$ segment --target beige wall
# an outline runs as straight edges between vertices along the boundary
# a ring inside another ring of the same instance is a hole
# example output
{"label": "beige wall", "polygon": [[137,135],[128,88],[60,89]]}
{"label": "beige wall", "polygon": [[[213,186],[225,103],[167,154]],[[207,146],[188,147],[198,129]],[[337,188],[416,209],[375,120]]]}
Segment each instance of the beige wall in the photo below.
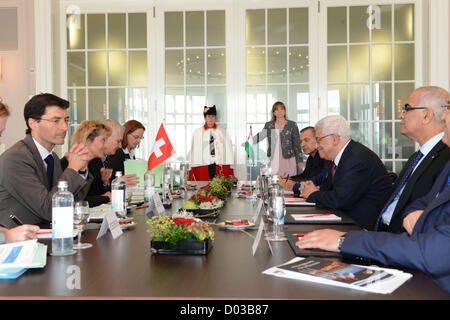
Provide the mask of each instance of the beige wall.
{"label": "beige wall", "polygon": [[10,51],[0,51],[0,55],[2,58],[2,72],[3,76],[0,82],[0,96],[9,107],[11,111],[11,115],[8,120],[7,126],[2,138],[3,145],[0,149],[0,153],[3,148],[8,148],[13,144],[24,137],[25,127],[25,123],[23,117],[23,109],[24,105],[31,95],[35,94],[35,82],[34,69],[35,61],[34,8],[34,0],[0,0],[0,7],[16,7],[18,18],[18,50]]}

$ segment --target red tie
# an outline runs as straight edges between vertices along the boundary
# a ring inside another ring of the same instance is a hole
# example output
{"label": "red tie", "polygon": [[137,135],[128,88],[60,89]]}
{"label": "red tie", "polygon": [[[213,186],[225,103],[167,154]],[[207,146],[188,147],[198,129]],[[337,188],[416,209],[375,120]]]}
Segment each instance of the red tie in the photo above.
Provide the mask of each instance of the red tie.
{"label": "red tie", "polygon": [[335,173],[336,171],[336,166],[334,162],[332,162],[331,175],[331,180],[333,183]]}
{"label": "red tie", "polygon": [[106,158],[105,161],[103,163],[104,168],[108,168],[108,161]]}

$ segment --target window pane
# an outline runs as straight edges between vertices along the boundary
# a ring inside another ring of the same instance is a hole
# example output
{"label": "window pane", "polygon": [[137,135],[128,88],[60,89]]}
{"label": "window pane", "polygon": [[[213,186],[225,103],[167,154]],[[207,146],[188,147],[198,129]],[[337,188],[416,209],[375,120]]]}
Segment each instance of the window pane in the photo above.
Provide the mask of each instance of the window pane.
{"label": "window pane", "polygon": [[395,44],[395,80],[414,80],[414,44]]}
{"label": "window pane", "polygon": [[380,42],[391,41],[392,39],[392,32],[391,25],[392,27],[391,19],[392,21],[391,12],[391,5],[379,5],[381,18],[380,23],[380,27],[379,29],[375,28],[372,30],[372,41],[375,42]]}
{"label": "window pane", "polygon": [[349,59],[349,70],[350,80],[355,82],[360,81],[369,81],[369,46],[365,45],[356,45],[350,46]]}
{"label": "window pane", "polygon": [[286,30],[287,23],[286,18],[286,9],[268,9],[268,45],[286,44],[286,39],[287,35]]}
{"label": "window pane", "polygon": [[207,46],[225,46],[225,13],[224,9],[219,11],[207,11]]}
{"label": "window pane", "polygon": [[377,81],[387,81],[392,80],[392,60],[391,49],[392,49],[391,45],[381,45],[372,45],[372,80]]}
{"label": "window pane", "polygon": [[166,85],[183,85],[184,81],[184,71],[183,50],[166,50],[165,57],[165,81]]}
{"label": "window pane", "polygon": [[147,48],[147,30],[146,13],[129,13],[128,16],[129,27],[128,31],[129,39],[129,48]]}
{"label": "window pane", "polygon": [[[126,18],[125,14],[108,14],[108,48],[113,49],[126,48]],[[144,30],[146,29],[142,29],[139,33],[145,33]]]}
{"label": "window pane", "polygon": [[256,84],[261,84],[265,83],[265,50],[262,48],[247,48],[247,83]]}
{"label": "window pane", "polygon": [[395,158],[398,159],[408,159],[415,151],[415,144],[413,140],[401,134],[400,133],[401,124],[397,121],[395,124],[395,132],[396,146],[396,151]]}
{"label": "window pane", "polygon": [[344,116],[347,120],[347,85],[328,85],[327,106],[328,104],[328,115],[340,115]]}
{"label": "window pane", "polygon": [[395,27],[394,31],[395,41],[409,41],[414,40],[414,4],[403,4],[401,5],[395,5],[394,8],[395,12],[394,13],[394,19]]}
{"label": "window pane", "polygon": [[86,89],[68,89],[68,101],[70,102],[69,115],[70,119],[77,124],[81,123],[81,121],[86,120]]}
{"label": "window pane", "polygon": [[399,84],[395,84],[395,100],[394,98],[395,104],[395,119],[399,119],[399,117],[402,112],[402,110],[408,98],[414,90],[415,88],[415,84],[413,83],[397,83]]}
{"label": "window pane", "polygon": [[214,102],[211,105],[206,103],[205,89],[202,85],[202,87],[190,87],[186,89],[186,121],[189,123],[195,123],[202,124],[204,121],[203,110],[205,105],[213,106]]}
{"label": "window pane", "polygon": [[366,12],[368,6],[352,6],[349,8],[350,20],[350,24],[349,28],[350,32],[350,42],[369,42],[369,30],[366,24],[366,20],[368,19],[368,15]]}
{"label": "window pane", "polygon": [[[183,158],[186,153],[186,149],[187,144],[186,140],[185,127],[184,125],[166,125],[165,128],[172,145],[176,152],[175,156],[178,158],[181,154]],[[189,140],[189,148],[190,150],[191,143]],[[192,134],[189,136],[192,137]],[[169,160],[173,160],[172,158]]]}
{"label": "window pane", "polygon": [[207,50],[207,80],[208,84],[226,84],[226,65],[225,48],[222,49],[213,49]]}
{"label": "window pane", "polygon": [[310,98],[309,91],[309,85],[297,85],[295,86],[290,86],[290,104],[287,108],[287,113],[288,119],[292,120],[296,122],[304,122],[308,123],[310,121],[309,116],[310,106],[309,102]]}
{"label": "window pane", "polygon": [[370,102],[369,98],[370,92],[370,85],[350,85],[350,120],[370,120]]}
{"label": "window pane", "polygon": [[308,25],[309,21],[308,12],[308,8],[289,8],[289,44],[308,44],[308,29],[309,31]]}
{"label": "window pane", "polygon": [[257,10],[246,10],[246,45],[265,45],[265,9],[259,9]]}
{"label": "window pane", "polygon": [[[145,127],[149,123],[148,112],[148,92],[146,88],[127,88],[127,103],[126,116],[125,120],[138,119]],[[136,150],[136,158],[141,159],[147,160],[150,153],[147,143],[141,143]],[[149,137],[149,128],[147,127],[144,134],[144,141],[148,141]],[[158,126],[159,129],[159,123]]]}
{"label": "window pane", "polygon": [[99,121],[105,120],[107,115],[106,112],[106,89],[90,89],[88,90],[89,96],[89,120],[101,120]]}
{"label": "window pane", "polygon": [[287,68],[286,49],[285,47],[280,47],[276,48],[269,48],[268,51],[268,83],[286,83],[287,79],[287,75],[286,68]]}
{"label": "window pane", "polygon": [[209,106],[216,105],[217,113],[217,118],[216,122],[226,123],[227,117],[227,108],[226,91],[226,87],[208,87],[207,90],[207,105]]}
{"label": "window pane", "polygon": [[374,113],[373,116],[373,120],[392,120],[392,83],[375,83],[372,88],[373,88],[372,94],[373,108]]}
{"label": "window pane", "polygon": [[127,84],[126,73],[127,75],[126,68],[126,52],[120,51],[110,51],[109,54],[109,86],[124,86]]}
{"label": "window pane", "polygon": [[388,158],[392,158],[392,123],[388,122],[379,122],[374,124],[374,143],[373,150],[379,157],[384,159]]}
{"label": "window pane", "polygon": [[327,57],[328,64],[328,69],[327,73],[328,77],[328,82],[347,82],[347,48],[344,46],[328,46],[328,59]]}
{"label": "window pane", "polygon": [[111,88],[113,89],[109,89],[109,118],[117,121],[120,123],[124,123],[125,121],[126,99],[126,97],[125,88]]}
{"label": "window pane", "polygon": [[147,52],[143,51],[129,51],[129,84],[135,86],[147,86]]}
{"label": "window pane", "polygon": [[193,50],[186,50],[186,84],[205,84],[205,71],[204,50],[202,49],[197,49]]}
{"label": "window pane", "polygon": [[183,12],[165,12],[165,47],[183,47]]}
{"label": "window pane", "polygon": [[85,64],[85,52],[67,52],[67,63],[68,81],[67,86],[85,86],[85,71],[86,73]]}
{"label": "window pane", "polygon": [[247,123],[254,122],[264,122],[268,121],[267,110],[267,104],[266,100],[265,87],[261,86],[255,87],[247,87],[246,99],[247,101],[246,106],[247,104]]}
{"label": "window pane", "polygon": [[329,7],[327,11],[327,31],[328,29],[327,36],[327,43],[343,43],[347,41],[346,32],[347,28],[346,21],[346,7]]}
{"label": "window pane", "polygon": [[85,14],[80,15],[68,15],[66,20],[68,24],[67,33],[67,49],[85,49]]}
{"label": "window pane", "polygon": [[88,52],[88,86],[106,86],[106,52]]}
{"label": "window pane", "polygon": [[371,147],[370,144],[370,129],[372,124],[370,123],[350,123],[351,130],[352,134],[352,139],[358,142],[359,142],[369,148]]}
{"label": "window pane", "polygon": [[184,88],[166,88],[165,101],[165,105],[166,123],[175,123],[175,113],[185,113],[184,92]]}
{"label": "window pane", "polygon": [[289,54],[289,62],[290,82],[309,82],[309,52],[308,47],[291,47]]}
{"label": "window pane", "polygon": [[283,85],[279,86],[267,86],[267,101],[268,113],[271,117],[271,112],[273,104],[278,101],[279,101],[283,102],[286,106],[287,102],[287,86]]}
{"label": "window pane", "polygon": [[88,32],[88,49],[105,49],[105,14],[88,14],[87,26]]}
{"label": "window pane", "polygon": [[204,11],[193,11],[191,12],[186,12],[186,46],[191,47],[204,46]]}

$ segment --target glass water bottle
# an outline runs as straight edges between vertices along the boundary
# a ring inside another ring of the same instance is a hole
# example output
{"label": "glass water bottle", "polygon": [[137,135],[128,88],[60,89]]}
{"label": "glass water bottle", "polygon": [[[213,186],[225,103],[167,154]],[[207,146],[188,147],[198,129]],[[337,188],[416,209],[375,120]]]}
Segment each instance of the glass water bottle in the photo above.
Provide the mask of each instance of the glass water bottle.
{"label": "glass water bottle", "polygon": [[60,256],[69,255],[74,253],[73,246],[73,226],[74,204],[74,198],[72,193],[68,189],[68,181],[58,181],[58,190],[52,197],[52,255]]}

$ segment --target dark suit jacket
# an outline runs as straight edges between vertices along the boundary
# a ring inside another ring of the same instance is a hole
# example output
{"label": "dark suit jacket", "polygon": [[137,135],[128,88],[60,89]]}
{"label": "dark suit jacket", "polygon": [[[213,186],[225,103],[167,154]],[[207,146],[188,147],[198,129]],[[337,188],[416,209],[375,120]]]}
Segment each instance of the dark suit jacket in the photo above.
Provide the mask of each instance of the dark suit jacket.
{"label": "dark suit jacket", "polygon": [[324,167],[327,162],[327,160],[321,158],[318,151],[313,157],[311,156],[308,157],[304,171],[301,174],[288,178],[294,181],[301,181],[307,179],[309,179],[321,173],[324,169]]}
{"label": "dark suit jacket", "polygon": [[114,155],[108,156],[107,155],[108,164],[108,168],[109,168],[113,169],[112,173],[111,180],[110,182],[115,179],[115,175],[116,171],[118,171],[122,172],[122,175],[125,175],[124,170],[124,163],[125,159],[130,159],[130,158],[129,154],[125,154],[122,149],[123,148],[119,148]]}
{"label": "dark suit jacket", "polygon": [[23,139],[19,141],[1,155],[0,160],[0,167],[2,171],[0,175],[0,225],[10,228],[18,226],[9,218],[10,214],[15,214],[24,224],[35,224],[48,222],[52,220],[52,196],[57,190],[57,184],[59,180],[63,180],[68,181],[68,189],[74,196],[75,200],[83,199],[87,193],[91,180],[89,179],[85,180],[75,171],[71,169],[62,170],[60,164],[59,158],[55,152],[52,154],[54,158],[53,187],[49,192],[45,166],[37,148],[30,134]]}
{"label": "dark suit jacket", "polygon": [[320,190],[313,193],[308,197],[307,201],[316,203],[318,205],[342,210],[363,228],[372,229],[375,223],[381,209],[381,205],[385,202],[392,185],[391,180],[382,162],[374,152],[358,142],[351,140],[345,149],[336,170],[332,183],[330,173],[327,178],[326,183],[320,186]]}
{"label": "dark suit jacket", "polygon": [[442,173],[436,180],[434,185],[428,194],[412,203],[405,211],[403,217],[415,210],[424,210],[414,227],[411,237],[408,233],[395,234],[386,232],[374,232],[354,231],[348,232],[341,250],[343,254],[377,261],[383,264],[403,267],[421,270],[429,276],[450,293],[450,188],[448,185],[436,198],[437,194],[447,182],[447,178],[450,172],[450,163],[447,164]]}
{"label": "dark suit jacket", "polygon": [[[418,198],[422,197],[430,191],[436,179],[441,173],[446,164],[450,159],[450,148],[441,141],[439,141],[423,160],[410,177],[398,201],[392,216],[389,227],[389,232],[400,233],[405,231],[402,226],[403,221],[402,214],[405,208]],[[392,189],[391,194],[392,194],[400,182],[407,169],[416,156],[415,152],[409,159],[396,181]],[[379,222],[381,219],[381,213],[380,211]]]}
{"label": "dark suit jacket", "polygon": [[[88,201],[90,207],[95,207],[104,203],[109,203],[110,201],[109,197],[101,195],[108,191],[103,185],[101,178],[100,172],[100,168],[103,167],[102,162],[99,158],[94,158],[96,159],[91,160],[88,165],[89,177],[92,182],[88,191],[83,200]],[[64,156],[61,160],[61,166],[64,171],[68,165],[68,161]],[[97,167],[90,164],[93,162],[98,166],[97,159],[100,163],[100,167],[96,171]]]}

